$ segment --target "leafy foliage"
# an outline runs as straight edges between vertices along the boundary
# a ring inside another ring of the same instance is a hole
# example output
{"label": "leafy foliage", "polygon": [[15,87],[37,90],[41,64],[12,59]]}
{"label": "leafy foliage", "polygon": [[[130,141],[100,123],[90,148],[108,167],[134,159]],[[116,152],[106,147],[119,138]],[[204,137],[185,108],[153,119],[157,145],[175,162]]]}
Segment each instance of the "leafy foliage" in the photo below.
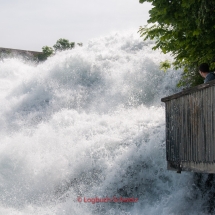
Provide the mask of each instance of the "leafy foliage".
{"label": "leafy foliage", "polygon": [[[173,64],[176,69],[183,67],[184,69],[184,73],[179,85],[194,85],[203,81],[199,79],[198,68],[198,64],[205,62],[209,64],[211,69],[215,67],[215,25],[215,18],[214,14],[215,10],[215,0],[140,0],[140,3],[149,2],[152,4],[153,8],[149,11],[150,17],[148,21],[148,25],[144,27],[140,27],[139,32],[144,39],[155,39],[155,44],[154,49],[161,49],[163,53],[171,52],[174,57],[174,61]],[[189,79],[189,84],[185,80]]]}
{"label": "leafy foliage", "polygon": [[[49,56],[54,55],[57,51],[61,51],[65,50],[72,49],[75,47],[75,42],[69,42],[69,40],[61,38],[58,40],[57,41],[55,45],[53,45],[53,48],[48,46],[46,46],[42,47],[42,54],[39,54],[38,57],[39,60],[42,61],[46,60]],[[83,46],[83,43],[77,43],[78,46]]]}
{"label": "leafy foliage", "polygon": [[60,51],[74,48],[75,47],[75,43],[73,42],[70,43],[69,40],[61,38],[60,38],[53,47],[54,47],[55,51]]}
{"label": "leafy foliage", "polygon": [[51,47],[45,46],[43,47],[42,48],[42,54],[38,55],[38,59],[41,61],[45,60],[50,56],[54,54],[54,49]]}
{"label": "leafy foliage", "polygon": [[164,71],[165,73],[167,70],[167,69],[171,68],[171,65],[169,61],[167,60],[160,63],[160,69]]}

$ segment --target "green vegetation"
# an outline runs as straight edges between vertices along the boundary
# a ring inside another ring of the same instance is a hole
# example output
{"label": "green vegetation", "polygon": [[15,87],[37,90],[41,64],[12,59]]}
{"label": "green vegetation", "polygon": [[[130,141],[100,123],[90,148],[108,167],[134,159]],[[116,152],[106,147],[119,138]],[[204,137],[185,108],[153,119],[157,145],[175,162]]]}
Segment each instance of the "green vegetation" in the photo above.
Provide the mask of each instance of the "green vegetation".
{"label": "green vegetation", "polygon": [[[48,57],[54,55],[56,52],[65,50],[72,49],[75,47],[75,42],[69,42],[69,40],[61,38],[54,44],[56,45],[53,45],[53,48],[48,46],[46,46],[42,47],[42,54],[39,54],[38,57],[39,60],[42,61],[46,60]],[[78,46],[83,46],[83,44],[81,43],[77,43]]]}
{"label": "green vegetation", "polygon": [[40,54],[38,55],[38,59],[41,61],[45,60],[50,56],[54,54],[54,51],[52,47],[51,47],[46,46],[42,47],[42,54]]}
{"label": "green vegetation", "polygon": [[53,46],[56,52],[57,51],[61,51],[74,48],[75,44],[76,43],[72,42],[70,44],[69,40],[65,39],[60,38],[62,39],[57,40],[56,44]]}
{"label": "green vegetation", "polygon": [[171,65],[169,61],[167,59],[166,61],[160,62],[160,69],[164,71],[165,73],[167,70],[167,69],[171,68]]}
{"label": "green vegetation", "polygon": [[164,53],[170,52],[174,58],[172,64],[176,69],[183,68],[184,70],[183,74],[178,86],[194,86],[204,82],[198,73],[198,65],[204,62],[209,64],[211,69],[215,69],[215,18],[214,14],[215,10],[215,0],[144,0],[140,0],[140,3],[146,2],[150,2],[153,6],[151,10],[149,11],[150,17],[148,21],[148,25],[144,27],[140,27],[139,32],[144,39],[151,39],[155,40],[155,45],[152,49],[159,49]]}

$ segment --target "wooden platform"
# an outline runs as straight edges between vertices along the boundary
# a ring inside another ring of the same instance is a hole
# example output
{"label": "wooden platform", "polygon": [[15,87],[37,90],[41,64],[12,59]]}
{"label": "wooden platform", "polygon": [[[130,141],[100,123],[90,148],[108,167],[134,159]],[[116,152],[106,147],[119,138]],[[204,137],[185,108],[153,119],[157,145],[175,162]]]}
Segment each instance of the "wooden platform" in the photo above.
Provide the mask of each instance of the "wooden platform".
{"label": "wooden platform", "polygon": [[211,82],[188,89],[181,92],[161,99],[162,102],[165,102],[166,114],[166,148],[167,168],[171,170],[182,171],[189,171],[209,173],[215,173],[215,102],[215,80],[211,81]]}

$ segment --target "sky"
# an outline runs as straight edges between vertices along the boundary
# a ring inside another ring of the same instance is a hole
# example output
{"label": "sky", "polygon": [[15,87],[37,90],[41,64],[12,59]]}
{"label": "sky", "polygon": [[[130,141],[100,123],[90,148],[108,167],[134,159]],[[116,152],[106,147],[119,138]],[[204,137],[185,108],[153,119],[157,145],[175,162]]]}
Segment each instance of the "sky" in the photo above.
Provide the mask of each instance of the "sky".
{"label": "sky", "polygon": [[71,42],[77,43],[82,42],[83,44],[92,39],[104,36],[116,31],[123,31],[132,30],[136,33],[140,26],[144,26],[146,24],[149,17],[148,12],[152,6],[148,3],[140,4],[138,0],[108,0],[104,1],[100,0],[0,0],[0,47],[37,51],[41,51],[43,46],[53,46],[59,38],[63,38],[67,39]]}

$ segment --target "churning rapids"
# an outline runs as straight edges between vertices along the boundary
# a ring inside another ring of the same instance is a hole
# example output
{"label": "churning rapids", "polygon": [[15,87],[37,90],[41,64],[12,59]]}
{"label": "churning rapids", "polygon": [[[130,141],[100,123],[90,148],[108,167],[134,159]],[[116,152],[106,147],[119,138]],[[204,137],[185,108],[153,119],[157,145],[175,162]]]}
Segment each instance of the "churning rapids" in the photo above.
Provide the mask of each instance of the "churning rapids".
{"label": "churning rapids", "polygon": [[[92,40],[82,47],[78,47],[73,50],[59,53],[40,64],[36,66],[19,58],[7,59],[0,61],[0,156],[0,214],[5,215],[127,215],[207,214],[204,209],[206,200],[194,186],[192,173],[177,174],[166,170],[165,151],[165,115],[164,104],[161,104],[160,99],[178,91],[175,86],[180,77],[181,72],[169,69],[166,74],[159,69],[159,63],[171,57],[152,50],[153,43],[149,41],[143,42],[139,35],[115,33],[103,38]],[[138,202],[107,202],[100,203],[84,202],[84,199],[96,198],[114,198],[138,198]]]}

